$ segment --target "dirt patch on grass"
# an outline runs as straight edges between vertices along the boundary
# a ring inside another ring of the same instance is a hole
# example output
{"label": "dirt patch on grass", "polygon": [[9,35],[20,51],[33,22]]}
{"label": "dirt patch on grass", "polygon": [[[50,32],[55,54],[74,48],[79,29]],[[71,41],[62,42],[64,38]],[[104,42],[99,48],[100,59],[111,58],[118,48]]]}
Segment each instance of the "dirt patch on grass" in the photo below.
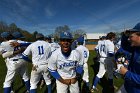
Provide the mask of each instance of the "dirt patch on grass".
{"label": "dirt patch on grass", "polygon": [[86,45],[86,47],[90,50],[94,50],[94,49],[96,45]]}

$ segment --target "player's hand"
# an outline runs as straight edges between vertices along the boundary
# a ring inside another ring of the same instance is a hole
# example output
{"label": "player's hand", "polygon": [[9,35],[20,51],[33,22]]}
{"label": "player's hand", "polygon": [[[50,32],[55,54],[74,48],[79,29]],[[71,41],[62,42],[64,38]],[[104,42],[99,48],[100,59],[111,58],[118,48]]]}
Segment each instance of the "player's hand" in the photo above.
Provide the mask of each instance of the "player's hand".
{"label": "player's hand", "polygon": [[24,47],[20,48],[20,49],[13,52],[13,56],[17,55],[17,54],[21,53],[26,49]]}
{"label": "player's hand", "polygon": [[71,84],[71,79],[61,79],[63,78],[59,79],[60,82],[64,84],[69,85]]}
{"label": "player's hand", "polygon": [[71,84],[75,84],[77,82],[77,78],[72,78],[71,80]]}
{"label": "player's hand", "polygon": [[64,79],[64,83],[68,85],[72,84],[71,83],[71,79]]}
{"label": "player's hand", "polygon": [[20,46],[20,43],[16,42],[10,42],[10,44],[12,47],[16,47]]}

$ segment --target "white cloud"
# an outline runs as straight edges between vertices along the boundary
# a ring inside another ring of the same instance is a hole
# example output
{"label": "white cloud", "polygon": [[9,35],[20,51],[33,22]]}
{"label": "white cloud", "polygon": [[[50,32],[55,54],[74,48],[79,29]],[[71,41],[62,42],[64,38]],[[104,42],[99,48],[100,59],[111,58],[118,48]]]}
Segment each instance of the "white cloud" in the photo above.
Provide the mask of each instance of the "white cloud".
{"label": "white cloud", "polygon": [[24,0],[25,1],[19,0],[15,0],[15,3],[16,7],[15,7],[18,12],[25,13],[31,12],[31,6],[29,6],[28,2],[27,2]]}
{"label": "white cloud", "polygon": [[56,12],[54,11],[52,6],[51,5],[47,5],[47,7],[45,7],[44,11],[45,9],[45,15],[49,18],[51,18],[56,15]]}
{"label": "white cloud", "polygon": [[45,8],[45,14],[47,17],[51,17],[55,15],[51,9],[47,8]]}

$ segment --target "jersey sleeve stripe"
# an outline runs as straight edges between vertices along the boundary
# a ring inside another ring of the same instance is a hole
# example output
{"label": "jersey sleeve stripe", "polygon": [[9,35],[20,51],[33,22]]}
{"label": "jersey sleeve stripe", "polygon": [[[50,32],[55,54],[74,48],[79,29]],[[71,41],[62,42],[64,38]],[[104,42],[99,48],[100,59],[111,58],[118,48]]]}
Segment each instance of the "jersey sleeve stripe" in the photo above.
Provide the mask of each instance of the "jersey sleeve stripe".
{"label": "jersey sleeve stripe", "polygon": [[57,70],[53,70],[47,67],[47,69],[51,72],[55,72]]}
{"label": "jersey sleeve stripe", "polygon": [[23,53],[21,54],[24,56],[29,56]]}

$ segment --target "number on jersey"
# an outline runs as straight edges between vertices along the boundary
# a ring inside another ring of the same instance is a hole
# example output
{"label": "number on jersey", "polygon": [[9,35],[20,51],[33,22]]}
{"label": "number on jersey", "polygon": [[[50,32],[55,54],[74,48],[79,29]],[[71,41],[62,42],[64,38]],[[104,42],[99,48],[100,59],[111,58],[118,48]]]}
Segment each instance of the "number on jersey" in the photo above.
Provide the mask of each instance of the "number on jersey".
{"label": "number on jersey", "polygon": [[43,46],[38,46],[39,55],[45,54],[44,53],[44,51]]}
{"label": "number on jersey", "polygon": [[84,57],[87,58],[87,53],[88,52],[84,51]]}
{"label": "number on jersey", "polygon": [[105,52],[105,45],[103,44],[101,44],[100,51]]}

